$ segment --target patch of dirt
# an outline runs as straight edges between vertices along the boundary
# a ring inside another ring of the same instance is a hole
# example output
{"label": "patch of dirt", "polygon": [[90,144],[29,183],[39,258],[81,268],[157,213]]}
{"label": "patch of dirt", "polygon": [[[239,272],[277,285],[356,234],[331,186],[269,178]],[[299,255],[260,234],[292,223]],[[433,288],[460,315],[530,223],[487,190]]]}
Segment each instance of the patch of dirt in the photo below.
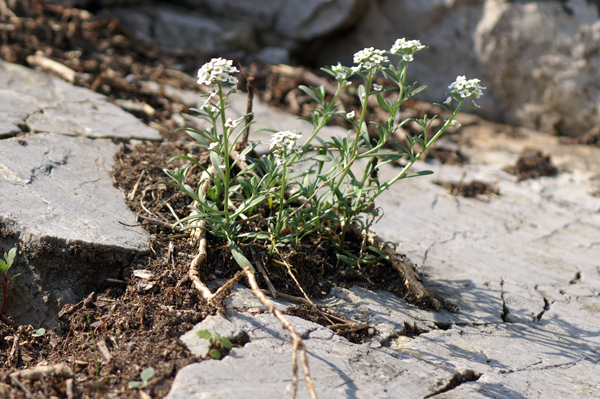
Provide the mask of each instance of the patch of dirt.
{"label": "patch of dirt", "polygon": [[[188,111],[188,107],[179,96],[164,88],[170,87],[201,92],[190,75],[209,57],[205,54],[180,56],[140,41],[107,13],[94,15],[87,11],[37,0],[0,1],[0,55],[4,60],[34,67],[65,77],[31,58],[32,54],[60,63],[74,71],[74,84],[102,93],[160,131],[164,140],[158,143],[126,144],[117,156],[114,172],[115,184],[122,190],[132,211],[141,216],[139,222],[151,235],[151,254],[135,258],[119,278],[106,281],[110,288],[90,293],[81,303],[65,305],[60,314],[60,330],[34,337],[34,327],[0,324],[0,397],[15,398],[41,397],[128,398],[145,397],[138,389],[128,389],[128,382],[140,380],[140,373],[149,366],[155,368],[155,374],[142,391],[152,397],[164,397],[179,369],[198,360],[177,339],[207,316],[223,310],[217,305],[208,307],[185,276],[196,250],[187,240],[188,234],[173,230],[165,224],[188,215],[189,199],[179,191],[158,183],[166,179],[163,169],[182,165],[167,161],[175,155],[190,154],[206,162],[206,157],[190,144],[186,135],[174,130],[180,126],[174,116]],[[406,295],[403,279],[384,262],[355,270],[338,261],[335,248],[324,237],[314,236],[303,242],[299,249],[283,246],[280,258],[293,266],[293,272],[305,292],[312,298],[322,298],[333,285],[348,287],[358,285],[371,289],[386,289],[402,297]],[[257,95],[271,104],[304,116],[315,105],[297,89],[297,84],[332,85],[320,73],[301,68],[270,67],[254,64],[244,71],[255,76]],[[303,296],[286,267],[271,261],[264,243],[247,240],[240,243],[242,250],[265,263],[271,281],[279,292],[299,297]],[[323,309],[302,305],[288,312],[325,325],[354,342],[361,342],[368,330],[367,326],[350,322]],[[239,269],[226,245],[213,237],[208,237],[210,254],[201,271],[204,281],[230,277]],[[424,103],[408,101],[402,111],[403,118],[431,116],[440,110]],[[14,370],[35,370],[36,376],[15,377]],[[456,311],[454,304],[437,297],[445,308]],[[372,118],[382,119],[375,106],[368,108]],[[348,250],[357,252],[361,243],[355,238]],[[413,126],[406,125],[406,134],[418,134]],[[347,97],[349,108],[359,104]],[[259,283],[266,288],[264,278],[259,275]],[[198,183],[197,173],[189,183]],[[341,118],[335,122],[343,125],[347,122]],[[145,270],[143,277],[137,270]]]}
{"label": "patch of dirt", "polygon": [[517,181],[522,181],[528,179],[533,179],[545,176],[553,176],[557,174],[558,170],[552,163],[549,155],[543,155],[541,151],[539,150],[529,148],[524,150],[520,155],[517,161],[516,165],[503,168],[506,172],[517,176]]}
{"label": "patch of dirt", "polygon": [[476,180],[467,183],[461,182],[452,182],[434,181],[434,184],[440,185],[448,190],[448,194],[455,196],[460,196],[470,198],[475,198],[482,195],[500,195],[498,186],[495,186],[488,183]]}

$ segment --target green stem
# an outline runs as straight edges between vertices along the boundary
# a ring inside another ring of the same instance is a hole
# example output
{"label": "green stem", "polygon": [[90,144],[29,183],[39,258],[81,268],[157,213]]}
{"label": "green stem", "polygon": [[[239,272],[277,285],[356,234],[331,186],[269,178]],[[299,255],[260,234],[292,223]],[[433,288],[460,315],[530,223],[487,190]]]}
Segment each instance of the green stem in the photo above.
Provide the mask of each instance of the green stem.
{"label": "green stem", "polygon": [[427,149],[429,149],[441,135],[451,124],[455,117],[462,107],[465,99],[461,99],[458,106],[454,111],[451,116],[435,135],[435,136],[424,145],[423,149],[416,154],[401,171],[398,175],[388,182],[383,185],[383,189],[378,191],[378,193],[373,196],[373,200],[386,190],[397,181],[405,177],[405,176],[408,171]]}
{"label": "green stem", "polygon": [[224,180],[223,184],[224,188],[224,200],[223,207],[225,215],[225,223],[228,235],[229,235],[230,220],[229,207],[229,199],[230,177],[229,140],[229,134],[227,126],[226,128],[225,106],[221,84],[218,84],[220,108],[221,119],[224,141],[223,145],[224,155],[224,163],[225,167],[224,172]]}

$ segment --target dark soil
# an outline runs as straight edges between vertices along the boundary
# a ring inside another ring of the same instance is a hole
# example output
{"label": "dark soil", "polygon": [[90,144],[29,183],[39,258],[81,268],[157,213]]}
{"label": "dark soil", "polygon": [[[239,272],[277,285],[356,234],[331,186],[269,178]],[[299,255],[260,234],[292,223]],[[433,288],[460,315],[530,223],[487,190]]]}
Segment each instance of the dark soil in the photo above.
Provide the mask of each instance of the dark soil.
{"label": "dark soil", "polygon": [[[223,310],[217,305],[207,307],[187,278],[187,269],[197,250],[187,241],[188,235],[140,218],[140,223],[151,235],[151,253],[134,260],[120,279],[112,280],[110,289],[91,293],[81,303],[65,305],[60,314],[61,328],[34,338],[32,326],[0,325],[0,398],[50,397],[118,398],[161,397],[166,395],[178,370],[197,360],[177,338],[207,316]],[[28,65],[28,56],[37,52],[75,70],[75,84],[107,95],[111,101],[126,100],[138,107],[137,116],[161,132],[164,141],[135,145],[124,143],[114,170],[115,183],[127,197],[127,202],[134,213],[169,223],[188,214],[189,199],[179,192],[158,182],[166,179],[162,168],[178,166],[167,162],[174,155],[190,153],[203,159],[184,134],[177,132],[173,114],[188,112],[188,106],[178,97],[150,87],[143,82],[155,82],[181,89],[200,91],[191,75],[209,58],[206,54],[179,56],[140,41],[106,13],[94,15],[87,11],[35,0],[0,1],[0,6],[8,3],[8,12],[0,12],[0,56],[7,61]],[[402,297],[406,294],[401,276],[384,263],[353,269],[338,261],[335,250],[326,238],[315,236],[303,242],[299,248],[282,248],[280,258],[290,264],[304,291],[312,298],[322,298],[333,285],[348,287],[358,285],[371,289],[386,289]],[[254,64],[244,69],[244,76],[255,76],[255,94],[268,103],[302,115],[315,105],[297,89],[298,84],[314,85],[329,84],[320,73],[302,68],[281,68]],[[276,290],[301,298],[302,293],[285,268],[269,260],[264,242],[240,242],[241,250],[252,255],[252,261],[263,261]],[[201,270],[204,281],[230,277],[239,269],[224,243],[209,236],[209,258]],[[340,324],[343,319],[324,310],[302,305],[287,312],[325,325]],[[73,374],[54,372],[37,379],[13,379],[10,372],[41,366],[55,366],[65,363]],[[441,110],[429,105],[410,100],[402,111],[404,117],[432,116]],[[130,381],[140,381],[140,372],[151,366],[157,372],[142,391],[127,388]],[[333,329],[353,342],[361,342],[368,330],[367,325],[352,329]],[[432,150],[428,159],[465,161],[459,152],[439,150],[439,157]],[[150,272],[152,277],[138,278],[133,272],[139,268]],[[371,108],[371,119],[382,120],[376,108]],[[356,239],[347,249],[356,250],[361,244]],[[407,134],[418,134],[411,125],[406,124]],[[450,303],[439,298],[447,309],[457,310]],[[349,98],[348,110],[359,105]],[[258,283],[266,287],[261,276]]]}
{"label": "dark soil", "polygon": [[516,175],[519,182],[528,179],[533,179],[545,176],[553,176],[557,174],[558,170],[552,163],[549,155],[543,155],[541,151],[534,149],[525,149],[520,155],[515,165],[505,167],[504,170],[508,173]]}

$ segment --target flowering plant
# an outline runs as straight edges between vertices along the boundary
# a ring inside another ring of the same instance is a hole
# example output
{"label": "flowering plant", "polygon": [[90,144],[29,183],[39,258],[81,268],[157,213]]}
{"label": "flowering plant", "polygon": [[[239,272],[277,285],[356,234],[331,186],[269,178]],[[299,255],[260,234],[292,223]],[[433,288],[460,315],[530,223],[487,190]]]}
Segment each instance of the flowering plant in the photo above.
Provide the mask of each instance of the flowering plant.
{"label": "flowering plant", "polygon": [[[250,265],[235,241],[241,237],[268,239],[271,243],[271,256],[278,245],[299,242],[305,235],[316,233],[326,235],[339,251],[339,258],[348,264],[373,263],[381,253],[374,248],[372,254],[353,254],[344,247],[345,236],[354,225],[367,227],[382,214],[375,204],[375,199],[401,179],[432,173],[427,170],[408,175],[410,169],[426,150],[430,148],[449,126],[460,126],[454,119],[468,98],[479,99],[484,89],[478,80],[460,76],[450,85],[447,99],[440,106],[451,114],[435,132],[431,131],[434,118],[398,120],[401,104],[427,88],[406,83],[408,66],[417,54],[427,49],[419,40],[397,39],[389,51],[366,48],[354,54],[354,67],[339,65],[323,69],[337,81],[337,89],[331,98],[327,98],[325,88],[298,87],[314,100],[317,106],[306,120],[312,125],[312,131],[301,145],[298,140],[306,136],[299,132],[274,131],[270,143],[271,154],[251,157],[256,142],[238,153],[235,144],[250,125],[239,128],[241,122],[250,115],[233,120],[226,117],[226,100],[236,89],[237,80],[232,74],[238,72],[230,60],[213,59],[198,71],[198,83],[211,87],[206,99],[198,114],[211,124],[204,132],[186,128],[188,134],[210,153],[210,165],[204,165],[189,155],[174,157],[189,162],[183,169],[164,170],[174,182],[169,184],[184,191],[193,201],[191,214],[178,222],[185,229],[201,228],[216,236],[226,238],[238,263],[243,267]],[[277,209],[269,218],[267,231],[243,232],[241,226],[262,205]],[[361,106],[359,110],[344,111],[339,101],[341,92],[350,84],[350,78],[363,81],[357,91]],[[346,119],[353,128],[348,135],[324,140],[319,137],[319,132],[336,116]],[[375,97],[377,104],[390,116],[383,122],[367,121],[367,105],[370,97]],[[409,137],[402,143],[392,140],[407,121],[414,121],[422,131],[421,135]],[[381,181],[378,173],[381,166],[405,159],[405,165],[391,180]],[[194,165],[205,171],[198,187],[192,188],[186,182],[187,175]],[[386,77],[391,84],[381,85],[373,82],[378,75]],[[368,125],[374,126],[378,134],[376,138],[369,134]],[[396,64],[389,60],[394,56],[401,58]],[[352,167],[361,162],[361,170]]]}

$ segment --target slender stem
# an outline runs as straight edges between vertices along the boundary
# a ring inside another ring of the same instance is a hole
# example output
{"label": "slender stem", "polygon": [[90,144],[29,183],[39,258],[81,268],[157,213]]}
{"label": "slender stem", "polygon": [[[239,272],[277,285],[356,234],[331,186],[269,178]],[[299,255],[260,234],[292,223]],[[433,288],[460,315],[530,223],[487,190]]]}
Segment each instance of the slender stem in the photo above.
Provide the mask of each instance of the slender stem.
{"label": "slender stem", "polygon": [[276,241],[280,234],[284,220],[283,219],[283,213],[285,202],[285,190],[287,175],[286,177],[287,167],[287,162],[283,166],[281,187],[280,189],[279,202],[280,200],[276,225],[274,233],[275,239],[271,247],[270,254],[271,256],[275,248]]}
{"label": "slender stem", "polygon": [[225,223],[228,234],[229,232],[230,223],[229,204],[229,197],[230,175],[229,143],[229,134],[227,126],[226,128],[225,106],[221,84],[218,84],[220,108],[220,110],[224,142],[223,145],[225,169],[224,170],[224,180],[223,184],[224,188],[224,198],[223,205],[225,216]]}
{"label": "slender stem", "polygon": [[4,277],[3,275],[4,280],[3,295],[3,302],[2,309],[0,313],[0,316],[1,318],[5,310],[6,302],[6,294],[7,288],[9,281],[7,278],[6,274]]}
{"label": "slender stem", "polygon": [[[331,118],[330,111],[330,107],[325,107],[327,108],[323,108],[324,113],[323,117],[320,122],[315,128],[308,139],[303,146],[305,149],[312,141],[320,131],[324,127],[325,127]],[[330,103],[331,107],[334,104],[340,94],[343,87],[342,85],[338,83],[338,87]]]}
{"label": "slender stem", "polygon": [[379,190],[373,197],[374,200],[377,197],[397,181],[405,177],[405,176],[408,171],[427,149],[429,149],[447,128],[449,126],[450,126],[455,117],[462,107],[465,99],[461,99],[458,106],[454,111],[451,116],[446,122],[434,136],[434,137],[425,144],[422,150],[417,153],[407,164],[401,171],[398,175],[388,182],[383,186],[383,190]]}

